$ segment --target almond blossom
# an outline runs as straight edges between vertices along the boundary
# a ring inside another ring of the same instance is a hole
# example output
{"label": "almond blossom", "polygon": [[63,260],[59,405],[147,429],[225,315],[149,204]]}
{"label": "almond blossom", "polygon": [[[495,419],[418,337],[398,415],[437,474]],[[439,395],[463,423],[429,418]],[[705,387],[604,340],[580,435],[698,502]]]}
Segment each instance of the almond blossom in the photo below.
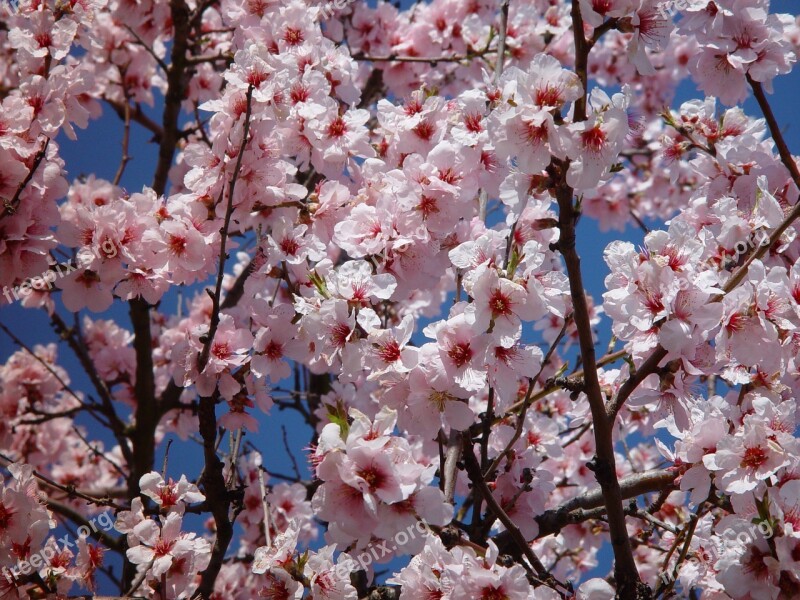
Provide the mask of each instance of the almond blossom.
{"label": "almond blossom", "polygon": [[582,0],[389,2],[89,0],[0,2],[0,335],[9,342],[0,369],[0,597],[287,598],[585,599],[694,598],[800,598],[800,453],[797,408],[800,326],[797,139],[774,90],[788,83],[800,49],[800,20],[769,0]]}

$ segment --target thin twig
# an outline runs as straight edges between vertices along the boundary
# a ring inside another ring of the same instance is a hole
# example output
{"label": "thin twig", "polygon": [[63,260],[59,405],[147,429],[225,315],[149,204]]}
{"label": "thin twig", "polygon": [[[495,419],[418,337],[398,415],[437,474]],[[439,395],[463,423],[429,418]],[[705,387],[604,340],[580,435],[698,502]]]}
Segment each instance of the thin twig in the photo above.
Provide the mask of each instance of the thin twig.
{"label": "thin twig", "polygon": [[128,25],[123,23],[123,27],[135,38],[137,44],[144,48],[158,64],[165,73],[169,72],[169,68],[162,58],[158,56],[150,46],[145,42],[142,39],[133,28]]}
{"label": "thin twig", "polygon": [[[109,506],[119,511],[124,508],[107,498],[98,498],[84,493],[72,486],[63,485],[33,469],[32,473],[34,477],[38,479],[46,485],[61,491],[71,498],[79,498],[93,504],[100,506]],[[0,466],[6,468],[15,462],[13,459],[0,452]]]}
{"label": "thin twig", "polygon": [[262,504],[264,529],[265,533],[266,545],[269,549],[272,545],[270,514],[269,503],[267,499],[267,492],[264,477],[264,468],[262,463],[257,470]]}
{"label": "thin twig", "polygon": [[289,458],[294,472],[298,480],[302,479],[296,459],[289,446],[288,440],[287,429],[283,424],[281,427],[283,444],[287,454]]}
{"label": "thin twig", "polygon": [[[154,141],[159,142],[163,136],[163,130],[161,126],[151,119],[148,115],[144,113],[138,103],[133,109],[129,111],[129,116],[132,121],[137,123],[152,133],[154,137]],[[125,106],[120,102],[106,98],[102,99],[117,113],[120,118],[125,119]]]}
{"label": "thin twig", "polygon": [[397,62],[420,63],[429,63],[433,66],[440,62],[447,63],[454,63],[480,58],[480,54],[456,56],[421,57],[413,56],[404,56],[392,54],[385,56],[371,56],[360,53],[356,53],[351,56],[355,60],[374,62]]}
{"label": "thin twig", "polygon": [[150,570],[155,562],[155,557],[142,571],[135,581],[133,583],[128,591],[124,597],[127,598],[132,596],[139,588],[145,579],[147,574]]}
{"label": "thin twig", "polygon": [[498,38],[496,62],[493,78],[493,84],[497,85],[502,74],[504,65],[508,22],[510,0],[501,0],[500,9],[500,28]]}
{"label": "thin twig", "polygon": [[20,202],[22,192],[32,180],[46,154],[47,149],[51,138],[46,138],[40,149],[36,154],[34,158],[33,164],[24,180],[19,184],[15,193],[10,201],[4,201],[4,205],[0,217],[1,218],[8,214],[14,214]]}
{"label": "thin twig", "polygon": [[80,397],[77,394],[61,377],[45,360],[40,357],[7,327],[4,324],[0,322],[0,329],[10,337],[13,341],[41,364],[61,385],[63,390],[72,396],[76,400],[83,405],[85,401]]}
{"label": "thin twig", "polygon": [[[209,397],[201,397],[198,413],[199,427],[203,442],[205,464],[203,477],[204,489],[216,525],[216,536],[208,567],[201,573],[201,581],[193,597],[209,598],[212,593],[215,581],[223,564],[224,556],[233,536],[233,527],[229,512],[232,498],[226,486],[222,464],[216,454],[217,424],[215,410],[218,392]],[[241,145],[229,186],[225,216],[221,232],[219,263],[215,290],[212,296],[212,311],[210,325],[198,363],[198,371],[202,373],[207,363],[214,336],[220,320],[220,299],[226,259],[226,245],[233,209],[233,200],[235,188],[249,136],[252,111],[252,96],[254,87],[251,83],[246,94],[246,104]]]}
{"label": "thin twig", "polygon": [[122,156],[112,184],[116,187],[120,182],[126,167],[131,158],[132,157],[128,154],[129,146],[131,117],[130,115],[131,111],[128,96],[126,91],[125,95],[124,116],[124,125],[122,141]]}
{"label": "thin twig", "polygon": [[478,462],[474,455],[470,438],[465,434],[462,438],[464,464],[469,478],[475,488],[481,491],[489,509],[493,512],[505,527],[516,544],[528,561],[542,583],[556,590],[560,587],[566,590],[566,586],[557,581],[547,570],[525,539],[518,527],[499,504],[492,494],[483,478]]}
{"label": "thin twig", "polygon": [[246,108],[244,120],[242,139],[234,169],[229,186],[226,210],[222,227],[220,233],[220,252],[215,289],[211,296],[212,302],[212,310],[209,328],[201,353],[198,359],[198,372],[202,373],[208,361],[210,351],[220,319],[220,302],[227,252],[226,247],[231,218],[234,210],[233,201],[234,193],[247,143],[249,138],[250,124],[252,112],[252,98],[254,86],[250,83],[246,95]]}
{"label": "thin twig", "polygon": [[565,334],[568,327],[571,322],[571,316],[568,316],[565,320],[561,330],[551,345],[535,377],[529,380],[528,388],[517,418],[516,428],[514,434],[507,444],[505,448],[494,460],[489,468],[484,471],[484,480],[487,482],[505,457],[509,455],[514,445],[520,438],[523,430],[527,412],[531,404],[531,397],[533,389],[537,383],[544,369],[548,364]]}

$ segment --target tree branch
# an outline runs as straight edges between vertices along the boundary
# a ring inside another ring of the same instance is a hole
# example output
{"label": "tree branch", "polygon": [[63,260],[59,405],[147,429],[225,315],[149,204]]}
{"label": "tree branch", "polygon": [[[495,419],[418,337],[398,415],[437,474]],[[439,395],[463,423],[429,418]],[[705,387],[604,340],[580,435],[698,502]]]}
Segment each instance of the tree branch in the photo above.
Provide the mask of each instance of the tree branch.
{"label": "tree branch", "polygon": [[[222,566],[225,554],[233,536],[233,525],[229,513],[232,498],[226,485],[223,472],[223,465],[216,453],[217,423],[215,412],[215,407],[218,397],[218,391],[211,396],[201,398],[198,412],[200,432],[203,440],[205,465],[202,480],[204,491],[215,522],[216,535],[209,566],[202,572],[200,584],[194,596],[207,599],[211,597],[216,579]],[[254,87],[252,83],[248,88],[246,96],[247,100],[241,144],[229,186],[225,217],[221,233],[219,264],[215,290],[212,296],[213,305],[209,330],[198,361],[198,371],[202,373],[207,363],[211,347],[219,321],[221,288],[226,259],[226,244],[233,208],[234,191],[248,139],[252,112],[252,95]]]}
{"label": "tree branch", "polygon": [[[585,390],[591,409],[595,441],[595,458],[587,465],[593,471],[601,487],[607,513],[610,535],[615,558],[614,569],[620,600],[636,600],[642,587],[647,587],[640,580],[627,531],[621,492],[616,475],[616,460],[614,452],[612,421],[607,415],[603,393],[599,382],[591,324],[582,277],[579,257],[575,246],[576,238],[575,227],[577,219],[573,205],[573,189],[566,184],[567,163],[554,160],[558,173],[556,192],[559,208],[559,223],[560,235],[558,247],[564,259],[568,275],[575,323],[577,328],[584,371]],[[578,5],[574,2],[573,9]]]}
{"label": "tree branch", "polygon": [[165,193],[168,176],[179,136],[178,122],[182,103],[185,95],[185,73],[187,66],[187,51],[189,47],[190,19],[190,9],[184,0],[170,0],[172,23],[174,33],[170,58],[171,62],[167,70],[167,89],[162,120],[162,134],[160,140],[158,159],[152,187],[159,197]]}
{"label": "tree branch", "polygon": [[0,214],[0,219],[9,214],[14,214],[19,204],[21,198],[21,194],[33,178],[46,154],[47,149],[51,138],[46,138],[40,149],[36,154],[34,158],[33,164],[24,180],[19,184],[13,198],[9,201],[3,201],[4,205]]}
{"label": "tree branch", "polygon": [[[135,108],[129,111],[129,118],[133,121],[141,125],[155,135],[153,140],[159,143],[163,137],[163,130],[161,126],[154,121],[147,115],[143,112],[140,105],[136,104]],[[120,118],[124,120],[126,115],[126,109],[123,103],[106,98],[102,98],[117,114]]]}
{"label": "tree branch", "polygon": [[560,587],[569,591],[565,585],[558,582],[547,570],[533,551],[516,525],[495,499],[484,480],[479,464],[473,452],[472,443],[468,435],[464,435],[462,439],[463,449],[462,453],[467,474],[474,487],[480,491],[487,504],[488,508],[493,512],[505,527],[511,537],[536,573],[541,583],[556,590]]}

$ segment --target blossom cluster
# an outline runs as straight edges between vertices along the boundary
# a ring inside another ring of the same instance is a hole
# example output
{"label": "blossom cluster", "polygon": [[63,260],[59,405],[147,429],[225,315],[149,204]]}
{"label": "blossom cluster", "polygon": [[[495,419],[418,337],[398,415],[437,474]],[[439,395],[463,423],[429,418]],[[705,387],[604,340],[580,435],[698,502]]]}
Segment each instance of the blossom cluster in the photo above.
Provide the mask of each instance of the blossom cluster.
{"label": "blossom cluster", "polygon": [[[25,294],[24,309],[42,309],[63,345],[21,345],[0,367],[0,449],[13,458],[10,480],[0,480],[1,568],[53,545],[48,530],[118,499],[115,550],[125,564],[121,592],[149,597],[312,598],[355,600],[377,584],[373,567],[361,563],[368,582],[350,576],[360,552],[380,545],[380,562],[412,556],[386,583],[401,586],[400,598],[563,598],[607,599],[617,592],[605,579],[581,579],[598,565],[605,530],[621,546],[608,498],[627,492],[621,510],[641,580],[667,595],[672,585],[708,598],[785,599],[800,595],[800,444],[796,435],[800,358],[800,247],[795,224],[800,178],[771,118],[755,118],[736,105],[792,70],[800,43],[800,18],[770,13],[769,0],[699,0],[678,5],[675,23],[658,0],[537,0],[498,5],[494,0],[435,0],[403,9],[388,2],[248,1],[21,0],[17,10],[0,9],[0,285],[11,290],[66,263],[66,274]],[[124,129],[122,160],[113,179],[94,174],[74,178],[58,140],[73,139],[105,112],[120,115]],[[29,584],[65,596],[75,583],[93,592],[105,568],[102,548],[81,537],[76,556],[65,548],[31,580],[0,580],[0,597],[20,598]],[[574,232],[581,213],[601,229],[643,227],[643,244],[615,240],[602,252],[608,270],[601,299],[586,292],[575,269]],[[310,476],[269,477],[278,446],[270,437],[282,411],[296,411],[309,429]],[[167,439],[203,444],[203,474],[170,479],[152,465]],[[158,161],[152,180],[127,185],[131,127],[152,135]],[[692,77],[704,96],[671,109],[678,83]],[[390,547],[388,542],[422,522],[428,534]],[[62,351],[72,351],[87,377],[69,377]],[[127,301],[131,325],[117,323],[105,311]],[[663,482],[637,506],[646,478]],[[214,514],[204,529],[195,528],[193,513]],[[44,483],[50,511],[35,490],[34,474]],[[594,346],[610,338],[609,353],[594,358]],[[225,527],[236,535],[218,548]],[[72,389],[88,378],[90,391]]]}
{"label": "blossom cluster", "polygon": [[82,527],[76,540],[70,542],[67,535],[59,539],[49,533],[56,526],[56,522],[45,503],[45,498],[38,485],[32,467],[18,463],[13,463],[7,467],[12,479],[8,481],[0,480],[0,543],[8,550],[0,561],[2,572],[0,579],[0,595],[4,598],[19,598],[19,591],[26,583],[43,577],[54,582],[60,593],[65,593],[76,584],[94,592],[98,570],[103,566],[105,549],[101,544],[92,542],[88,537],[99,529],[95,525]]}
{"label": "blossom cluster", "polygon": [[190,592],[196,574],[207,567],[212,548],[208,541],[192,532],[182,532],[184,514],[187,506],[204,500],[205,496],[183,476],[176,482],[171,479],[165,480],[160,474],[153,472],[142,477],[139,483],[142,495],[152,500],[158,508],[159,514],[155,519],[144,514],[144,504],[140,497],[134,498],[128,511],[118,513],[115,529],[126,536],[128,547],[126,554],[130,561],[137,566],[137,580],[148,586],[151,580],[158,582],[168,572],[169,588],[161,592],[167,596],[176,597]]}

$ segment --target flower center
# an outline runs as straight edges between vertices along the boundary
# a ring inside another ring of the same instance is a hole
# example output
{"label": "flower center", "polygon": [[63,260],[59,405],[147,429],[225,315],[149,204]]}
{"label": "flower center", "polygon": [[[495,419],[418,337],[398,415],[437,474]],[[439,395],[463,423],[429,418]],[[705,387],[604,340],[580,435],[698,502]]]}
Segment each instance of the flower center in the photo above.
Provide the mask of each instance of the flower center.
{"label": "flower center", "polygon": [[469,362],[473,355],[473,353],[468,342],[461,342],[463,343],[453,344],[448,351],[448,355],[455,365],[456,367],[460,368],[464,366]]}
{"label": "flower center", "polygon": [[606,136],[600,126],[596,125],[595,127],[581,133],[581,137],[584,147],[591,152],[599,153],[604,148],[606,141]]}
{"label": "flower center", "polygon": [[337,138],[341,137],[346,133],[347,129],[346,123],[341,117],[337,117],[330,123],[328,127],[327,132],[328,137],[333,138]]}
{"label": "flower center", "polygon": [[768,457],[764,449],[760,447],[752,447],[746,449],[739,467],[751,469],[756,469],[766,462]]}
{"label": "flower center", "polygon": [[293,46],[301,44],[304,40],[304,36],[302,31],[298,28],[294,27],[287,27],[283,35],[283,39],[288,45]]}
{"label": "flower center", "polygon": [[389,342],[379,345],[376,351],[380,359],[387,363],[395,362],[401,358],[401,351],[398,342],[395,340],[390,340]]}
{"label": "flower center", "polygon": [[510,316],[512,313],[511,307],[512,303],[509,297],[500,290],[494,290],[489,300],[489,306],[494,316]]}

